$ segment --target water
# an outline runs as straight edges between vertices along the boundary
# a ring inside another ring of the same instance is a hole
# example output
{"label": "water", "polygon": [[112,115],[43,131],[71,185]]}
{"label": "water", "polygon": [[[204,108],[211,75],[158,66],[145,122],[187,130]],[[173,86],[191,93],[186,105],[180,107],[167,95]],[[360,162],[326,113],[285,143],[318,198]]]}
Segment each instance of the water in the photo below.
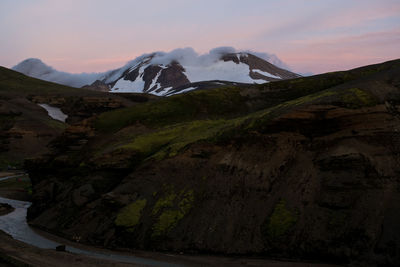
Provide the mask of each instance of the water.
{"label": "water", "polygon": [[[54,249],[61,244],[45,238],[33,231],[28,224],[26,220],[27,210],[32,203],[29,202],[14,200],[0,197],[0,203],[7,203],[16,209],[10,213],[0,217],[0,229],[12,236],[15,239],[39,248],[46,249]],[[143,258],[132,256],[128,256],[116,254],[96,252],[77,248],[69,246],[66,246],[66,251],[96,258],[110,260],[119,262],[140,264],[152,266],[169,266],[174,267],[183,265],[180,265]]]}

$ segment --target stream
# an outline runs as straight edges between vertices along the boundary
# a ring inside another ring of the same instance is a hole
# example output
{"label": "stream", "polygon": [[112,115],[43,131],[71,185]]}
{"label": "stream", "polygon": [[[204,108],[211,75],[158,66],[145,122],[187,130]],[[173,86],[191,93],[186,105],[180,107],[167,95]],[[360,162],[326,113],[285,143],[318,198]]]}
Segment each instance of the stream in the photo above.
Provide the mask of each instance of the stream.
{"label": "stream", "polygon": [[[0,229],[12,236],[15,239],[39,248],[46,249],[54,249],[61,244],[43,237],[31,229],[26,220],[27,210],[31,204],[30,202],[20,201],[0,197],[0,203],[7,203],[12,206],[15,210],[12,212],[2,216],[0,216]],[[100,259],[110,260],[119,262],[141,264],[151,266],[183,266],[180,265],[149,259],[132,256],[128,256],[116,254],[91,251],[77,248],[70,246],[66,246],[66,251],[77,254],[84,255]]]}

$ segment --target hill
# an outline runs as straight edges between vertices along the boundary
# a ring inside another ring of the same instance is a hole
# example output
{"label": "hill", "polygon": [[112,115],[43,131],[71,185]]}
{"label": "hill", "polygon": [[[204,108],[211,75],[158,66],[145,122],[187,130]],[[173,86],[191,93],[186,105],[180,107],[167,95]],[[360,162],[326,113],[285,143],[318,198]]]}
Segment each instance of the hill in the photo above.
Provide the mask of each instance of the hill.
{"label": "hill", "polygon": [[269,257],[316,260],[367,265],[397,266],[400,262],[399,202],[400,152],[400,60],[344,71],[244,87],[226,87],[191,92],[104,113],[67,129],[55,142],[51,155],[28,161],[26,165],[33,183],[33,203],[27,215],[31,224],[71,239],[78,238],[82,242],[111,247],[233,254],[248,254]]}

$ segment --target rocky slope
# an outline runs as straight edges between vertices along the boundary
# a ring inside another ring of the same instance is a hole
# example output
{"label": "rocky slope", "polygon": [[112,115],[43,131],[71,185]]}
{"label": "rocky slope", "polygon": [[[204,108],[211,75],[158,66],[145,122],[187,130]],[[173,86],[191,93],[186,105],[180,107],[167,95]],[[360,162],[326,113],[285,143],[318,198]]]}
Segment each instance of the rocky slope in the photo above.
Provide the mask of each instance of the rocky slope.
{"label": "rocky slope", "polygon": [[103,73],[91,74],[72,74],[59,72],[37,59],[28,59],[15,66],[13,69],[33,77],[77,87],[84,85],[84,88],[101,91],[147,93],[166,96],[174,94],[203,88],[209,85],[208,81],[219,81],[220,85],[226,85],[230,83],[262,83],[279,80],[299,77],[299,75],[276,66],[261,58],[246,52],[237,52],[218,50],[212,50],[210,54],[199,56],[193,51],[178,50],[167,53],[158,52],[141,56],[120,68]]}
{"label": "rocky slope", "polygon": [[400,60],[347,71],[244,87],[233,87],[193,92],[106,113],[69,128],[54,142],[51,155],[25,162],[33,184],[33,204],[29,210],[29,220],[31,224],[74,240],[110,247],[124,247],[146,249],[233,254],[246,254],[297,259],[307,259],[366,265],[397,266],[400,262],[400,217],[398,212],[400,200]]}

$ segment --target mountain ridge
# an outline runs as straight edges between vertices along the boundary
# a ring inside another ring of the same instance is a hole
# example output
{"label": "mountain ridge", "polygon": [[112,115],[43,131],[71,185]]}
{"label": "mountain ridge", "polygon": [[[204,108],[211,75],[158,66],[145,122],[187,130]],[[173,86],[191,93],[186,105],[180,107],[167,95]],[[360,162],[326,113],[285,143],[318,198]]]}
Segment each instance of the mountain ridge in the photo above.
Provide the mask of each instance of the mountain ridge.
{"label": "mountain ridge", "polygon": [[[262,83],[284,79],[300,77],[299,75],[277,66],[258,56],[250,52],[237,52],[232,49],[221,48],[211,50],[209,54],[199,55],[191,49],[177,49],[168,53],[157,52],[140,56],[120,68],[101,73],[75,74],[60,72],[45,64],[40,59],[27,59],[12,68],[28,76],[76,87],[83,87],[94,90],[116,92],[127,92],[148,93],[164,96],[179,93],[179,87],[184,92],[199,88],[190,85],[191,83],[206,82],[214,80],[231,83]],[[270,61],[281,66],[285,66],[278,58],[270,55]]]}

